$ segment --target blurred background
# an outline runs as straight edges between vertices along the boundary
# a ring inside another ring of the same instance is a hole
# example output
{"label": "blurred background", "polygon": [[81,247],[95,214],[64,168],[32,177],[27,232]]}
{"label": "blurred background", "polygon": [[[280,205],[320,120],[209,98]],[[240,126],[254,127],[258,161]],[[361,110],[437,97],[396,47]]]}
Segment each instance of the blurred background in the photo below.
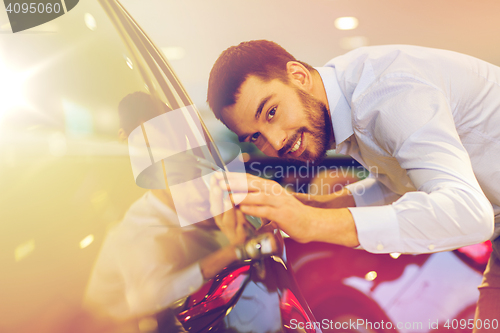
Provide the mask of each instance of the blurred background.
{"label": "blurred background", "polygon": [[[153,74],[140,72],[140,62],[123,43],[120,36],[99,4],[92,0],[83,0],[71,11],[56,20],[13,35],[4,8],[0,4],[0,190],[0,332],[55,332],[50,318],[78,316],[71,309],[78,308],[96,255],[109,227],[120,221],[129,205],[145,191],[135,185],[130,166],[127,147],[118,142],[118,119],[116,108],[121,98],[133,91],[154,89],[154,82],[143,79]],[[321,66],[332,58],[361,46],[387,44],[411,44],[457,51],[500,65],[500,2],[492,0],[473,1],[459,0],[256,0],[252,1],[216,0],[122,0],[122,4],[168,59],[197,108],[215,140],[237,142],[235,136],[213,117],[205,101],[208,77],[212,64],[223,50],[242,41],[256,39],[268,39],[279,43],[297,58],[314,66]],[[251,146],[242,146],[249,162],[256,161],[272,165],[275,170],[286,165],[264,157]],[[329,166],[358,166],[349,159],[331,154],[325,162]],[[350,182],[367,175],[362,173],[348,175],[339,182]],[[280,179],[291,183],[295,179]]]}

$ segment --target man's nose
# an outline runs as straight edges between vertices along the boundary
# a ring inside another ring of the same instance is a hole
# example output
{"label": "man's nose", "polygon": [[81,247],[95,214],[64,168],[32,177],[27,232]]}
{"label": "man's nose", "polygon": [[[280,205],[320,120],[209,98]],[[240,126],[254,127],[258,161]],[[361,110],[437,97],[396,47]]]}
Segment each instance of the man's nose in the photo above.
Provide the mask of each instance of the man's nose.
{"label": "man's nose", "polygon": [[285,146],[287,138],[286,132],[282,130],[278,129],[271,129],[263,133],[263,134],[266,139],[267,143],[277,152]]}

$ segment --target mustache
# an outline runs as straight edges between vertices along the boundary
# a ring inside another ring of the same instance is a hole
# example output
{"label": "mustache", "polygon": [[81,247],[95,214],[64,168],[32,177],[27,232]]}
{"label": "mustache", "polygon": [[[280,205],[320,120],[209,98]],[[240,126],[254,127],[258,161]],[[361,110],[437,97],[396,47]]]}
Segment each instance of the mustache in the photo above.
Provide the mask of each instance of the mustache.
{"label": "mustache", "polygon": [[278,151],[278,156],[281,158],[289,151],[299,138],[301,136],[302,132],[308,132],[307,128],[306,127],[302,127],[298,129],[298,130],[288,141],[284,146],[283,148]]}

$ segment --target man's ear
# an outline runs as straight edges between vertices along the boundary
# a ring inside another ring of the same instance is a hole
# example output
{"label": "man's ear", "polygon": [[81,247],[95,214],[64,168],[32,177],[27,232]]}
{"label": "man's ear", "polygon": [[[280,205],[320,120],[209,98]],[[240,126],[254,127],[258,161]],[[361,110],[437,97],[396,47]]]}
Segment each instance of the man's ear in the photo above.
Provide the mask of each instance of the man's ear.
{"label": "man's ear", "polygon": [[296,61],[289,61],[286,65],[287,74],[289,78],[290,82],[294,84],[307,91],[311,91],[313,82],[311,74],[309,70],[305,66],[300,63]]}
{"label": "man's ear", "polygon": [[121,127],[118,131],[118,136],[119,142],[125,142],[125,144],[128,140],[128,138],[124,129],[122,128]]}

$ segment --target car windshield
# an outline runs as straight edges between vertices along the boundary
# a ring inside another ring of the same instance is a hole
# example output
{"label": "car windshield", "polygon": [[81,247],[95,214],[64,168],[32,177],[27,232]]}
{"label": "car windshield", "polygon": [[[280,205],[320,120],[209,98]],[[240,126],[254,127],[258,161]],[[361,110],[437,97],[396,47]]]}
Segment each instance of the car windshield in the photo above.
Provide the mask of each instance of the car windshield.
{"label": "car windshield", "polygon": [[[88,1],[81,2],[63,16],[40,26],[15,34],[4,34],[0,40],[0,77],[2,102],[0,106],[0,195],[2,272],[0,276],[0,331],[36,331],[35,324],[49,312],[58,318],[71,309],[79,309],[100,254],[107,245],[108,235],[127,219],[131,223],[150,223],[153,231],[158,226],[166,227],[170,234],[152,236],[151,244],[165,236],[163,241],[169,242],[172,267],[179,270],[208,253],[214,252],[226,243],[215,226],[208,193],[210,180],[215,171],[245,171],[237,146],[224,149],[225,163],[199,115],[198,111],[160,51],[117,1]],[[144,202],[157,210],[148,210],[143,220],[135,218]],[[202,227],[204,237],[183,232]],[[157,212],[165,213],[155,221]],[[177,294],[171,301],[185,295]]]}

